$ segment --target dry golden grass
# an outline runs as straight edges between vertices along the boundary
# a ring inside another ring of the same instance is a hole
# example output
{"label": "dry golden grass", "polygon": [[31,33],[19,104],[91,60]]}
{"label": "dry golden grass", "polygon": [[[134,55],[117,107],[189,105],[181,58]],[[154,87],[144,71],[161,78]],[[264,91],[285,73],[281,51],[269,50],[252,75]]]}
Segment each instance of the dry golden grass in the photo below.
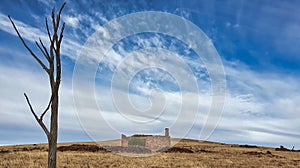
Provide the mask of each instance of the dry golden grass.
{"label": "dry golden grass", "polygon": [[[232,145],[209,142],[189,140],[184,140],[174,146],[191,150],[195,153],[162,153],[150,156],[142,157],[131,157],[125,156],[111,152],[76,152],[70,151],[62,152],[58,152],[58,167],[62,168],[67,167],[77,168],[82,167],[165,167],[197,167],[201,168],[214,167],[300,167],[300,152],[293,152],[277,151],[273,148],[262,147],[252,148],[244,148],[237,145]],[[46,167],[47,163],[47,145],[43,144],[36,145],[0,146],[0,167]],[[111,145],[115,146],[120,144],[120,141],[117,140],[113,141],[100,142],[103,146]],[[63,143],[58,146],[64,146],[73,144],[75,143]],[[90,142],[91,143],[76,143],[79,144],[94,144]],[[268,150],[272,154],[267,154]]]}

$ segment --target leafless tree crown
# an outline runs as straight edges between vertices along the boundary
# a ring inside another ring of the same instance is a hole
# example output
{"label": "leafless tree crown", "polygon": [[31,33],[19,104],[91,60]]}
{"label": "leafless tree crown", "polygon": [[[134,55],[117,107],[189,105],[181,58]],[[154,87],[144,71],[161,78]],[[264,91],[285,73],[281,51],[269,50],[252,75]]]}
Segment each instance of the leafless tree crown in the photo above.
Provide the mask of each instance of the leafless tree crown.
{"label": "leafless tree crown", "polygon": [[[55,8],[52,9],[51,19],[53,32],[51,32],[49,26],[47,17],[45,18],[46,28],[50,44],[49,48],[48,50],[40,38],[39,41],[35,41],[36,46],[46,60],[44,62],[32,51],[23,38],[17,28],[10,16],[8,17],[12,24],[14,29],[22,43],[29,52],[30,54],[35,60],[43,69],[47,74],[49,78],[50,87],[51,93],[50,99],[47,106],[44,111],[42,111],[40,116],[38,116],[30,102],[30,101],[26,93],[24,93],[26,100],[31,112],[36,120],[43,130],[47,137],[48,141],[49,150],[48,151],[48,167],[52,168],[56,167],[56,154],[57,144],[58,116],[59,94],[59,88],[61,80],[61,55],[60,51],[65,27],[65,23],[64,22],[60,28],[61,14],[66,4],[66,2],[62,4],[62,5],[57,15],[55,15]],[[50,130],[43,121],[43,118],[50,108],[51,110]]]}

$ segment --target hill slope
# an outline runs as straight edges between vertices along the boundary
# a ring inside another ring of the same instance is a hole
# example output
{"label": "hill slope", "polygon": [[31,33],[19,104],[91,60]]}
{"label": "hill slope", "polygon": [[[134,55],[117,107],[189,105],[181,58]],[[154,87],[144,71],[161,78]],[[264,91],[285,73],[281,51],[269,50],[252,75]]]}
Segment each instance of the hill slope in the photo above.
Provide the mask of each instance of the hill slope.
{"label": "hill slope", "polygon": [[[202,168],[211,167],[300,167],[300,152],[294,151],[278,151],[273,148],[253,146],[243,145],[232,145],[212,142],[202,141],[183,139],[172,148],[164,151],[162,153],[148,154],[126,153],[126,155],[136,156],[134,157],[124,156],[124,153],[120,154],[106,150],[109,149],[119,149],[120,140],[107,141],[101,142],[102,146],[106,146],[106,149],[98,146],[94,142],[78,143],[65,143],[59,144],[58,161],[58,167],[204,167]],[[47,144],[35,144],[33,145],[1,146],[0,149],[0,167],[46,167],[47,163]],[[176,143],[179,139],[172,139],[172,144]]]}

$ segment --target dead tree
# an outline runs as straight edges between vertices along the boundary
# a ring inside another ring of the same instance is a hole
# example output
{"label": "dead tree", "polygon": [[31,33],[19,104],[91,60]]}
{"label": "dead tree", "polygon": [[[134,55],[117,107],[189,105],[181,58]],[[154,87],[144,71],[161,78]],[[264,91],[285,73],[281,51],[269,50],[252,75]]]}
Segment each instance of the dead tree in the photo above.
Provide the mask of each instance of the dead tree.
{"label": "dead tree", "polygon": [[[16,26],[10,16],[8,16],[18,36],[22,43],[29,52],[30,54],[35,60],[43,69],[47,74],[49,78],[50,87],[51,93],[50,99],[48,104],[44,111],[43,111],[39,117],[33,108],[27,95],[24,93],[27,102],[31,112],[38,123],[43,130],[47,137],[48,141],[48,168],[55,168],[56,166],[57,141],[58,127],[58,117],[59,95],[59,88],[61,80],[61,55],[60,51],[61,47],[61,43],[63,38],[63,34],[65,26],[64,22],[61,28],[59,33],[60,21],[60,16],[62,11],[66,4],[67,3],[63,3],[57,15],[55,17],[55,8],[52,9],[52,16],[51,14],[53,31],[51,34],[48,23],[47,18],[45,19],[47,32],[50,43],[49,49],[47,49],[41,39],[35,42],[36,46],[39,50],[48,63],[48,65],[45,64],[28,46],[19,32]],[[49,107],[51,112],[50,131],[43,121],[43,118],[49,110]]]}

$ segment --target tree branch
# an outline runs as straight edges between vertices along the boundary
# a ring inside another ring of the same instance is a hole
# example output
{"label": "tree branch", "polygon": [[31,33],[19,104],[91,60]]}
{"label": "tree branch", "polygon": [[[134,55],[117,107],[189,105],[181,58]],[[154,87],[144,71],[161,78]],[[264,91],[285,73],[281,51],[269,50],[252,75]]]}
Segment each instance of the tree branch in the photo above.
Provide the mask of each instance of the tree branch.
{"label": "tree branch", "polygon": [[42,46],[45,52],[48,57],[49,61],[50,60],[50,56],[47,49],[46,48],[41,40],[42,39],[39,39],[40,43]]}
{"label": "tree branch", "polygon": [[54,31],[53,35],[57,34],[55,33],[57,30],[57,29],[55,21],[55,16],[54,11],[55,13],[55,6],[52,10],[52,16],[51,14],[52,20],[52,22]]}
{"label": "tree branch", "polygon": [[66,2],[64,2],[61,7],[58,14],[57,15],[56,23],[57,25],[56,24],[57,28],[58,29],[60,21],[60,16],[62,11],[66,4]]}
{"label": "tree branch", "polygon": [[65,27],[65,23],[63,23],[63,25],[61,29],[60,37],[59,38],[58,45],[60,46],[63,36],[64,29]]}
{"label": "tree branch", "polygon": [[54,97],[54,95],[52,92],[51,97],[49,101],[48,105],[40,117],[41,122],[42,121],[44,116],[47,112],[49,109]]}
{"label": "tree branch", "polygon": [[65,7],[66,3],[67,2],[64,2],[61,7],[58,14],[59,17],[58,17],[57,21],[59,21],[60,16],[64,7]]}
{"label": "tree branch", "polygon": [[48,129],[43,122],[42,119],[39,119],[35,112],[34,111],[34,110],[31,104],[27,95],[26,94],[25,92],[24,95],[26,99],[28,106],[29,104],[30,109],[36,120],[39,124],[43,130],[47,137],[48,139],[50,136],[50,134]]}
{"label": "tree branch", "polygon": [[26,99],[27,103],[29,106],[32,113],[37,121],[39,120],[39,119],[35,112],[34,111],[34,110],[30,102],[28,97],[27,96],[25,92],[24,95]]}
{"label": "tree branch", "polygon": [[53,36],[54,40],[56,43],[56,49],[54,46],[54,48],[56,55],[56,77],[54,89],[57,90],[58,90],[58,87],[61,81],[61,68],[60,51],[60,45],[63,37],[63,33],[65,28],[65,23],[63,23],[60,34],[59,38],[57,35],[58,28],[59,28],[60,18],[61,13],[66,4],[66,2],[64,2],[60,9],[58,15],[57,13],[56,22],[53,14],[52,17],[54,26],[55,24],[54,30],[55,28],[55,35],[57,36]]}
{"label": "tree branch", "polygon": [[26,43],[20,34],[18,30],[15,25],[10,16],[7,17],[10,19],[10,20],[14,28],[18,35],[18,36],[22,42],[25,47],[30,53],[34,58],[40,65],[41,67],[42,65],[42,67],[49,75],[49,70],[45,65],[34,53],[27,45]]}
{"label": "tree branch", "polygon": [[36,46],[37,46],[47,60],[49,63],[50,59],[43,49],[41,47],[37,41],[35,41]]}
{"label": "tree branch", "polygon": [[47,18],[45,18],[46,26],[48,36],[51,43],[52,43],[51,33],[50,32],[48,23]]}

